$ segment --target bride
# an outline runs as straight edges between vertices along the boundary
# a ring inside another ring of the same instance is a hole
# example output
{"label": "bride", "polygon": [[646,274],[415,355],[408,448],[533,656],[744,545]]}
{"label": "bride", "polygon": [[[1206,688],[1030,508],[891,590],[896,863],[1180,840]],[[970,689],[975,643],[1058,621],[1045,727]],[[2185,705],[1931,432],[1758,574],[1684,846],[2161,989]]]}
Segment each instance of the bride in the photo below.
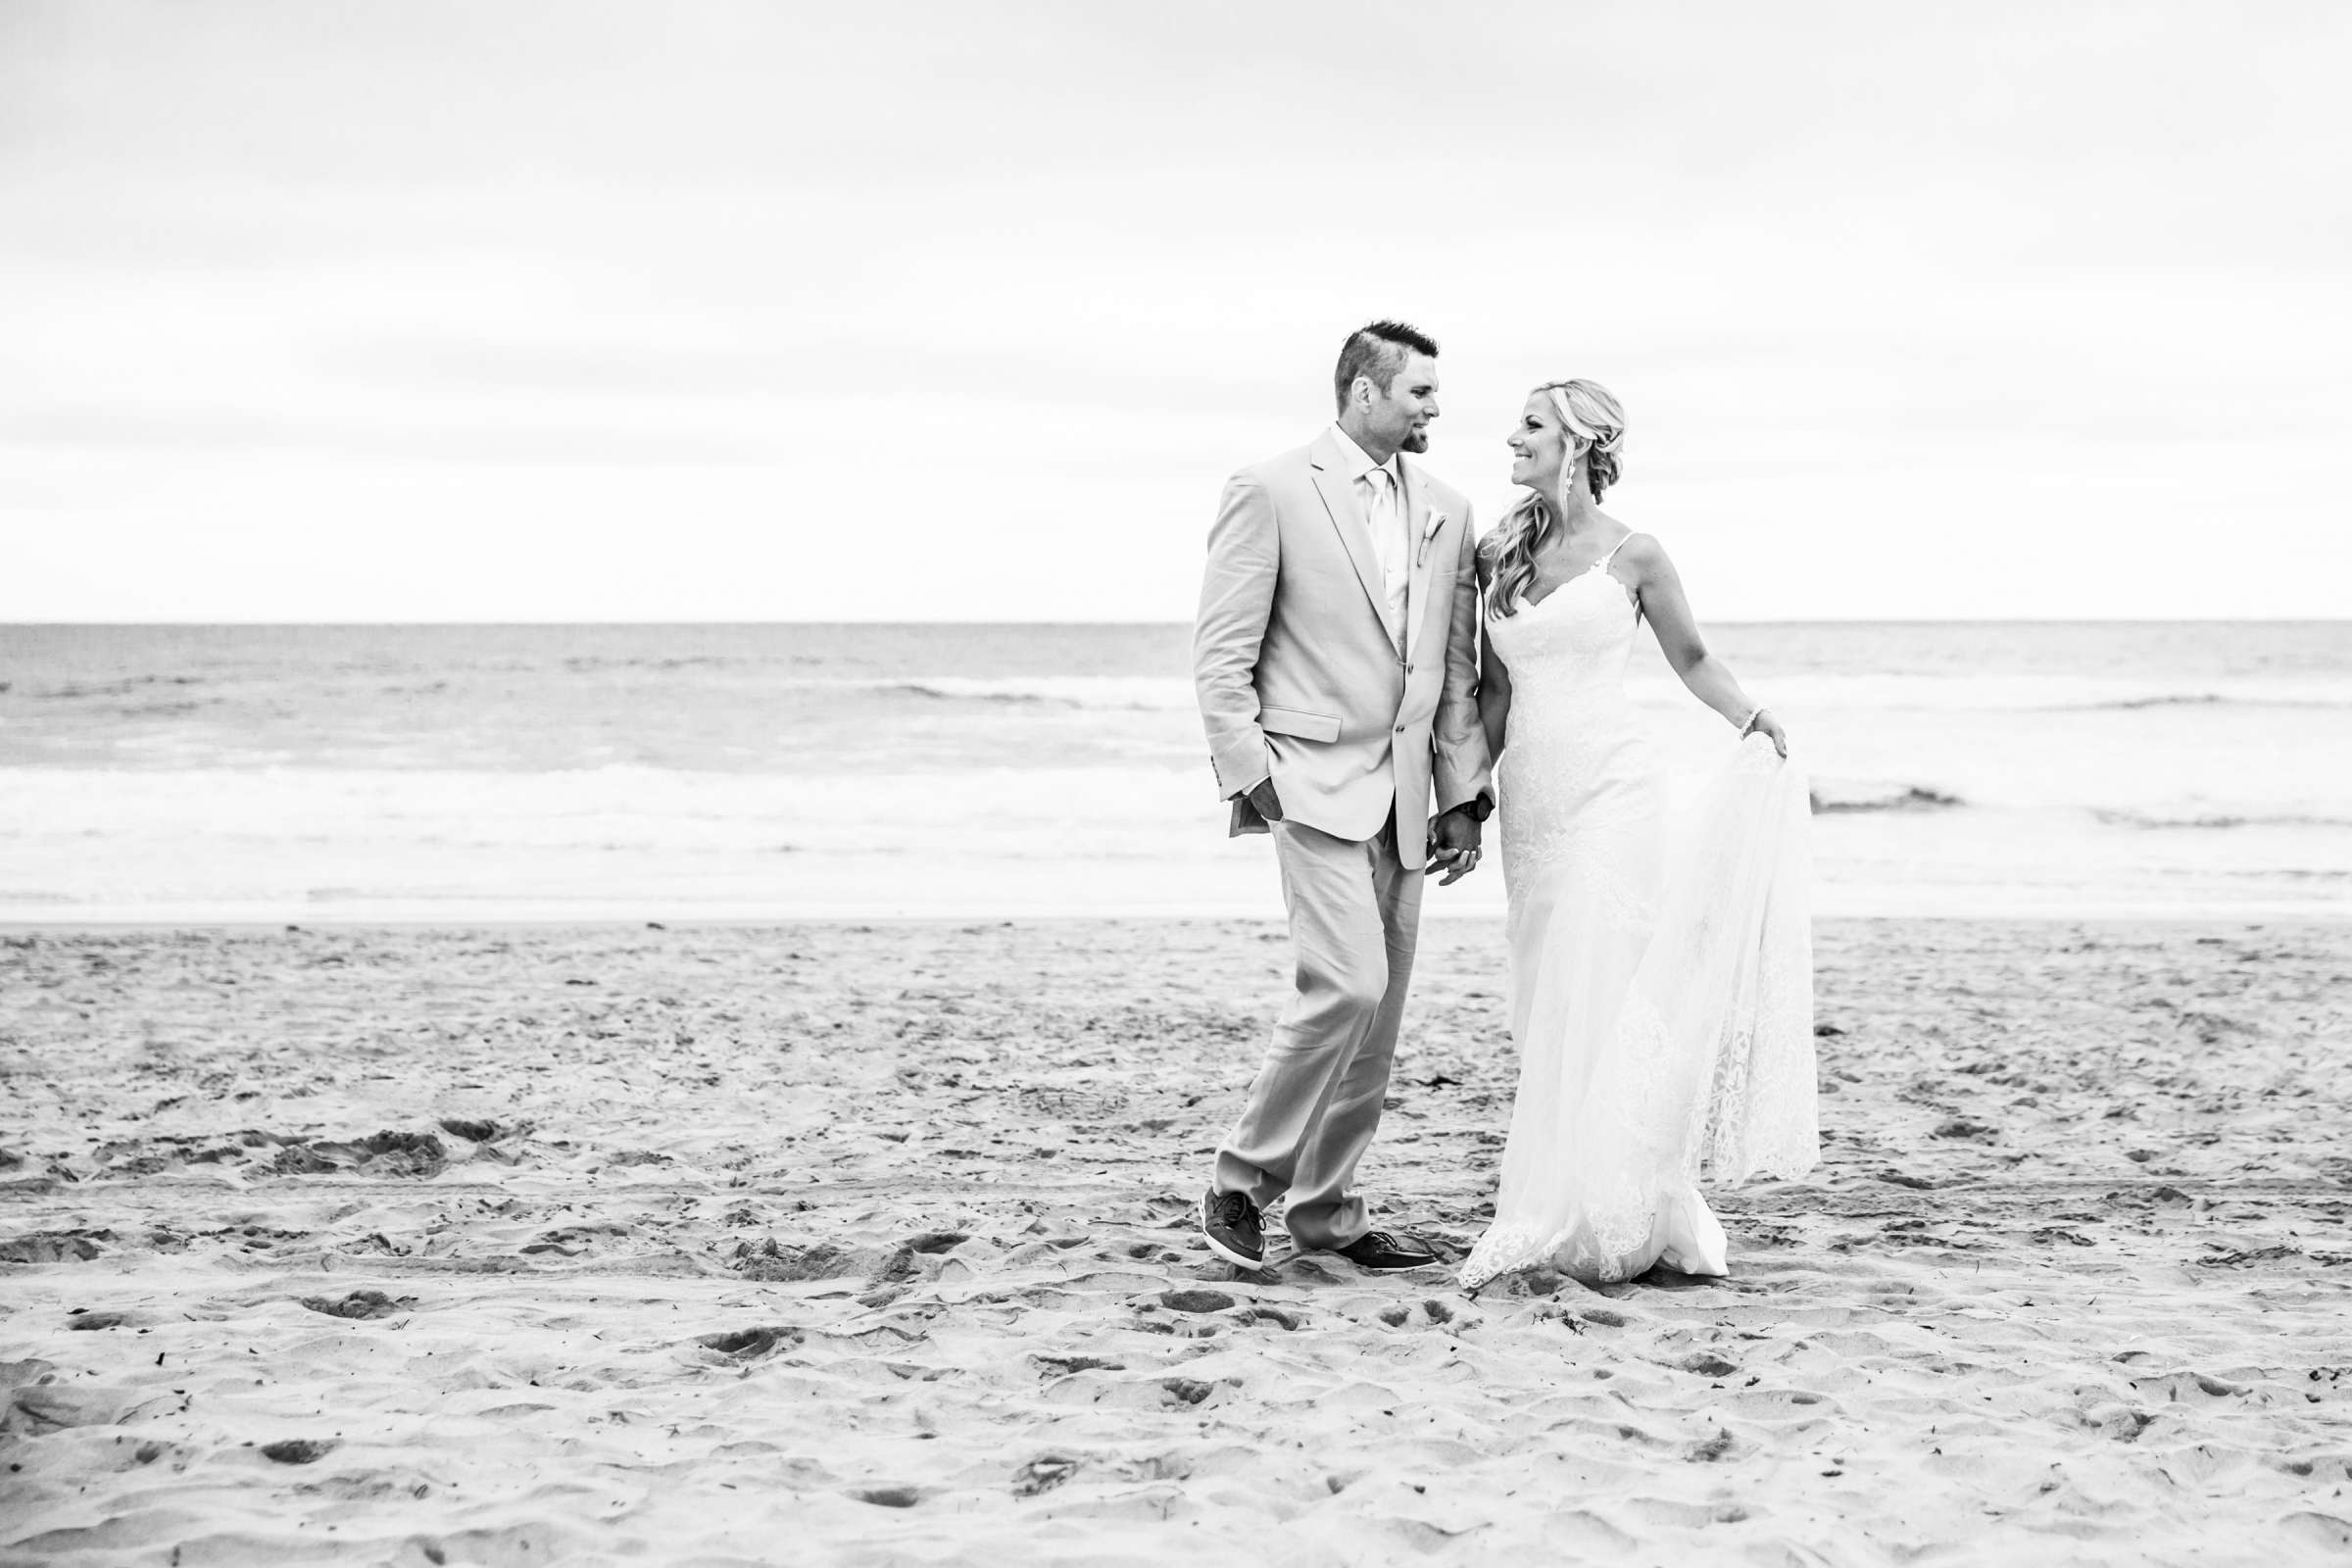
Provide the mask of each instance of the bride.
{"label": "bride", "polygon": [[[1817,1157],[1804,777],[1787,760],[1787,734],[1705,647],[1666,552],[1598,508],[1620,470],[1626,419],[1616,398],[1595,382],[1572,379],[1536,388],[1511,438],[1513,481],[1530,492],[1482,542],[1477,560],[1486,608],[1480,713],[1498,768],[1499,824],[1508,901],[1509,1021],[1522,1060],[1494,1221],[1461,1269],[1470,1289],[1508,1271],[1545,1265],[1590,1284],[1628,1279],[1658,1263],[1691,1275],[1728,1273],[1725,1233],[1696,1189],[1702,1162],[1719,1181],[1803,1173]],[[1670,836],[1663,774],[1623,689],[1628,655],[1643,615],[1687,689],[1740,732],[1731,756]]]}

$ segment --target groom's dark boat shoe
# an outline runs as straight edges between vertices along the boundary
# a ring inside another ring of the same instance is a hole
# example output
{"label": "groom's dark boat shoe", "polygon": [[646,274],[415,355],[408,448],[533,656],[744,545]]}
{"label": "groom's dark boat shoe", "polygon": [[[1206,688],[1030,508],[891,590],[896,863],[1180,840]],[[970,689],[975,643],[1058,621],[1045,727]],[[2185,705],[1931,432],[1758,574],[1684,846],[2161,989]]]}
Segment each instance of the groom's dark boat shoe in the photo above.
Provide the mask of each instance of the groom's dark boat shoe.
{"label": "groom's dark boat shoe", "polygon": [[1202,1235],[1211,1252],[1236,1266],[1252,1269],[1263,1268],[1264,1250],[1261,1214],[1254,1202],[1246,1194],[1211,1191],[1204,1197],[1202,1210]]}
{"label": "groom's dark boat shoe", "polygon": [[1439,1261],[1435,1253],[1417,1240],[1374,1229],[1346,1247],[1333,1250],[1366,1271],[1375,1273],[1397,1272],[1433,1265]]}

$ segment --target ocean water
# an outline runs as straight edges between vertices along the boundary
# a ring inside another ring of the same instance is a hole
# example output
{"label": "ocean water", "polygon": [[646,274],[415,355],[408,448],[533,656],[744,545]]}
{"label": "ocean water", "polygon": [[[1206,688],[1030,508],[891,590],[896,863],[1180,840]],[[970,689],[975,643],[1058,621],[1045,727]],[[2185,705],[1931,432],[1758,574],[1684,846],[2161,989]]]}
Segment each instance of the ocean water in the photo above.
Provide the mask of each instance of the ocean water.
{"label": "ocean water", "polygon": [[[1193,705],[1186,627],[1123,625],[592,625],[321,627],[0,627],[0,920],[661,918],[918,914],[1280,912],[1267,842],[1227,840]],[[1731,624],[1709,634],[1750,691],[1780,713],[1816,787],[1817,906],[1827,913],[2352,916],[2352,623]],[[1693,779],[1732,743],[1729,728],[1687,697],[1647,640],[1636,647],[1633,686],[1678,781]],[[1503,890],[1493,868],[1428,898],[1430,914],[1494,912]]]}

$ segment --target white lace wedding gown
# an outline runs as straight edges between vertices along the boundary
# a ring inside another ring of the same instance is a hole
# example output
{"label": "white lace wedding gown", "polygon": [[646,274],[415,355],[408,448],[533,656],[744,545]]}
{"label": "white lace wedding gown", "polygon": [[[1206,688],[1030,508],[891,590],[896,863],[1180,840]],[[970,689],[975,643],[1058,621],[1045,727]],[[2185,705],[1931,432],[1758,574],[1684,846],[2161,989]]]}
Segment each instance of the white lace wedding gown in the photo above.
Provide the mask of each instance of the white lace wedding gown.
{"label": "white lace wedding gown", "polygon": [[1716,1181],[1802,1174],[1817,1157],[1805,778],[1760,735],[1737,744],[1690,812],[1667,815],[1663,775],[1623,689],[1639,612],[1607,560],[1488,626],[1512,682],[1507,733],[1498,770],[1498,825],[1508,900],[1509,1018],[1522,1062],[1494,1221],[1461,1269],[1465,1286],[1543,1263],[1591,1284],[1627,1279],[1658,1263],[1691,1274],[1726,1274],[1726,1235],[1696,1189],[1702,1163]]}

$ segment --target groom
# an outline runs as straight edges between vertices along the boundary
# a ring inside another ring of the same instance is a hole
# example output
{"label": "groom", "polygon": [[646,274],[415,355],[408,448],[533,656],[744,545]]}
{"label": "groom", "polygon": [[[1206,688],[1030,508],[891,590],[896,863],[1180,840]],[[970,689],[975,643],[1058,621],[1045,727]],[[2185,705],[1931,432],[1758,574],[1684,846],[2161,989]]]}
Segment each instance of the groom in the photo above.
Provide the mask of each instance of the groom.
{"label": "groom", "polygon": [[[1211,530],[1195,641],[1195,678],[1220,792],[1232,802],[1232,834],[1272,831],[1288,911],[1297,982],[1242,1115],[1220,1148],[1201,1217],[1212,1253],[1249,1269],[1264,1265],[1262,1208],[1287,1193],[1286,1225],[1298,1250],[1334,1250],[1369,1271],[1407,1270],[1437,1261],[1421,1242],[1375,1229],[1350,1178],[1378,1126],[1411,973],[1423,874],[1444,870],[1446,885],[1475,868],[1489,800],[1489,760],[1477,710],[1475,539],[1469,503],[1398,456],[1427,451],[1427,424],[1438,416],[1437,343],[1408,325],[1380,320],[1347,338],[1334,375],[1339,417],[1306,446],[1245,468],[1230,479]],[[1440,815],[1429,815],[1433,776]]]}

